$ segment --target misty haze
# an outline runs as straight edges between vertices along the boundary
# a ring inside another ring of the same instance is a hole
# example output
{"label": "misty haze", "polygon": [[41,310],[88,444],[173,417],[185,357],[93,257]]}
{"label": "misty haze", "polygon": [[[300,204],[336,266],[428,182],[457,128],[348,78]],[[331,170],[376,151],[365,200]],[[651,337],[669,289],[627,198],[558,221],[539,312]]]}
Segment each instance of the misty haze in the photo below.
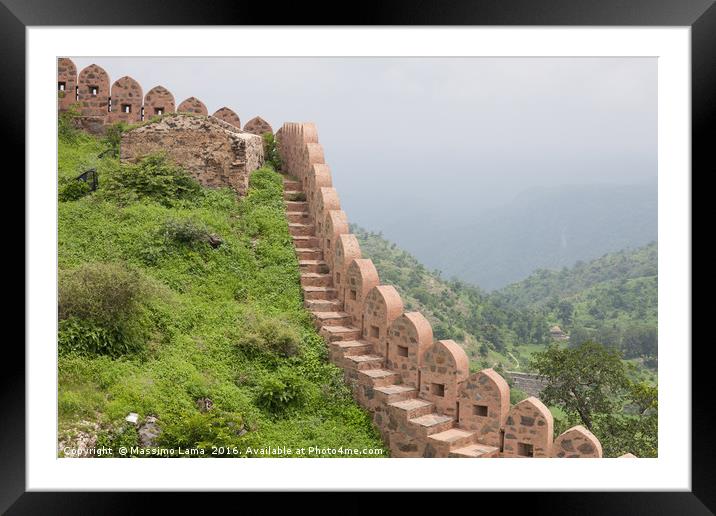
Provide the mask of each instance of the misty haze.
{"label": "misty haze", "polygon": [[317,126],[335,184],[350,221],[389,239],[415,255],[425,265],[490,290],[523,279],[539,268],[560,268],[622,249],[640,246],[657,239],[657,81],[657,60],[652,58],[114,58],[72,58],[80,69],[98,60],[113,79],[129,74],[147,89],[161,83],[179,100],[197,95],[212,112],[225,105],[233,108],[244,122],[259,114],[277,130],[284,121],[313,121]]}

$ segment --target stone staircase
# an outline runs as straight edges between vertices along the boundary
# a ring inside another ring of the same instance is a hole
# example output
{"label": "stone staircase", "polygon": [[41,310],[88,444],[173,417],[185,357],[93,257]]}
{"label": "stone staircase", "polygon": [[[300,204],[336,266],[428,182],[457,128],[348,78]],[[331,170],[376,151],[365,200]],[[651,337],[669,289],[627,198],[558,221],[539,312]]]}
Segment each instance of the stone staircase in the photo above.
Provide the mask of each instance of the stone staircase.
{"label": "stone staircase", "polygon": [[[390,447],[393,456],[460,457],[497,457],[499,452],[498,448],[479,443],[475,432],[458,428],[456,419],[437,413],[432,402],[419,398],[417,388],[401,384],[400,374],[386,368],[384,357],[374,353],[372,343],[361,340],[361,329],[353,325],[349,314],[343,311],[343,306],[337,295],[330,270],[324,259],[306,201],[296,200],[304,196],[299,182],[286,179],[284,183],[284,196],[288,223],[299,263],[301,285],[304,295],[304,304],[313,316],[315,327],[328,343],[330,361],[343,369],[345,379],[351,386],[358,402],[373,413],[374,422],[383,417],[389,417],[394,432],[383,432],[383,436]],[[403,446],[395,441],[394,435],[406,435],[408,441],[427,442],[424,447]]]}

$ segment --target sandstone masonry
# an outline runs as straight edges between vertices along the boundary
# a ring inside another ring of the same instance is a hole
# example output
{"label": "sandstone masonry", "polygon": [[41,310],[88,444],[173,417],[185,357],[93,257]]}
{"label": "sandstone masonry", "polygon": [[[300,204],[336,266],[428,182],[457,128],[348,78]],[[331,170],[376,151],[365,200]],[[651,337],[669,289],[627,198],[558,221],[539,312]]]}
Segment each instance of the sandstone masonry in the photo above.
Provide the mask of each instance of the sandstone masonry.
{"label": "sandstone masonry", "polygon": [[[177,105],[174,96],[168,89],[161,85],[153,86],[142,98],[142,86],[130,76],[122,77],[110,85],[110,78],[107,72],[96,64],[89,65],[78,73],[75,64],[68,58],[58,58],[57,77],[58,111],[63,112],[75,108],[79,114],[75,122],[80,128],[95,134],[103,134],[108,125],[118,122],[134,123],[150,119],[155,116],[178,112],[205,115],[209,113],[204,103],[196,97],[189,97]],[[273,131],[269,123],[257,116],[251,119],[242,131],[259,135]],[[241,129],[240,118],[234,111],[227,107],[223,107],[214,112],[213,116],[232,125],[237,129]]]}
{"label": "sandstone masonry", "polygon": [[[382,285],[372,260],[362,258],[357,239],[349,233],[346,214],[341,210],[338,194],[334,188],[315,126],[310,123],[286,123],[275,133],[285,172],[297,179],[284,181],[287,217],[299,262],[305,307],[312,313],[317,328],[329,347],[329,360],[341,368],[356,400],[372,414],[373,421],[394,457],[457,457],[468,458],[523,457],[597,458],[602,456],[601,443],[583,426],[574,426],[555,438],[553,434],[553,418],[548,408],[534,396],[510,406],[510,387],[503,377],[490,368],[470,374],[467,354],[452,340],[434,340],[431,324],[419,312],[405,312],[400,296],[393,286]],[[302,191],[306,201],[294,201]]]}
{"label": "sandstone masonry", "polygon": [[264,159],[262,138],[256,135],[242,132],[233,125],[212,117],[184,114],[174,114],[126,132],[122,136],[120,147],[120,159],[124,162],[134,162],[148,154],[159,151],[166,152],[170,160],[182,166],[204,186],[213,187],[230,186],[240,195],[244,195],[248,187],[249,174],[263,165]]}

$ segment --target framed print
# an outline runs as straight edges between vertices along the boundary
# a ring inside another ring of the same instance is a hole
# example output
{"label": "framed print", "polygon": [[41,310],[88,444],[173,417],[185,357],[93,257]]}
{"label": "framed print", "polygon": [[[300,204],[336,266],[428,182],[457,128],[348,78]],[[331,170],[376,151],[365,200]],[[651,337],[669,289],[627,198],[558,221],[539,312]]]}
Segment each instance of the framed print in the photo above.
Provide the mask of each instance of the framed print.
{"label": "framed print", "polygon": [[370,491],[517,491],[514,503],[532,508],[537,497],[554,512],[710,514],[716,507],[704,351],[691,337],[691,172],[710,163],[706,130],[713,120],[715,9],[711,2],[519,2],[508,9],[499,1],[425,6],[383,4],[349,27],[339,18],[303,26],[290,10],[249,17],[239,5],[127,4],[120,10],[90,3],[2,2],[4,75],[15,79],[3,96],[9,152],[26,152],[26,348],[24,358],[9,360],[3,382],[2,508],[13,514],[54,510],[103,512],[127,492]]}

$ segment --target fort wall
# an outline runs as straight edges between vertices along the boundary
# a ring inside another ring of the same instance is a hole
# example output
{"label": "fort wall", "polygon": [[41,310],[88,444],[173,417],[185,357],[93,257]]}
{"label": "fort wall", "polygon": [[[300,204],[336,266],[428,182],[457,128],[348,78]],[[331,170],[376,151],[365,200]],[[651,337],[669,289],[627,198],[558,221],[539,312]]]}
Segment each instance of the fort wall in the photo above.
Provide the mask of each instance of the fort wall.
{"label": "fort wall", "polygon": [[[79,71],[71,59],[64,57],[58,59],[57,70],[58,112],[62,113],[74,108],[78,114],[75,123],[82,129],[95,134],[103,134],[109,125],[120,122],[131,124],[150,119],[155,116],[178,112],[209,116],[206,105],[197,97],[189,97],[177,105],[173,95],[165,86],[157,85],[148,90],[143,98],[143,88],[136,80],[129,76],[123,77],[112,83],[108,74],[100,65],[92,64]],[[273,131],[269,123],[260,117],[253,117],[242,130],[239,116],[230,108],[222,107],[211,116],[230,124],[240,131],[258,135]]]}
{"label": "fort wall", "polygon": [[583,427],[576,426],[555,437],[552,412],[537,398],[532,396],[515,405],[510,405],[510,387],[503,377],[490,368],[470,374],[468,357],[460,345],[451,340],[435,340],[429,321],[420,312],[406,312],[396,288],[381,283],[379,273],[370,259],[363,258],[356,237],[349,233],[347,215],[341,208],[339,195],[334,188],[314,124],[288,122],[276,134],[284,171],[293,178],[285,181],[287,218],[299,261],[305,306],[312,314],[317,328],[329,346],[329,359],[341,368],[357,402],[372,414],[373,421],[394,457],[544,458],[548,457],[597,458],[602,456],[602,448],[596,437]]}

